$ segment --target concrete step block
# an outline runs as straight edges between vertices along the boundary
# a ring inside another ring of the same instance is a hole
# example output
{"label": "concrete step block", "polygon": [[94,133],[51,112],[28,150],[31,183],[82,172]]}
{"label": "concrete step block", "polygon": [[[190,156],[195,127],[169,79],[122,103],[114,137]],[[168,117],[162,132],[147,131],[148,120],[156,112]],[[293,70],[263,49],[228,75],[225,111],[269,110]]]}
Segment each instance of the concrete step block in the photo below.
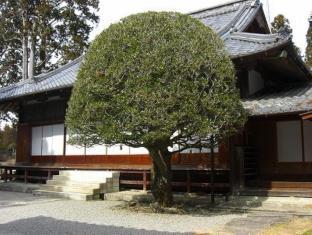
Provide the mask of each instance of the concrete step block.
{"label": "concrete step block", "polygon": [[34,190],[33,193],[33,195],[40,196],[45,196],[59,198],[63,198],[75,200],[80,200],[85,201],[94,200],[99,198],[99,195],[93,195],[78,193],[59,192],[45,190]]}
{"label": "concrete step block", "polygon": [[111,178],[116,177],[120,177],[115,172],[109,171],[82,171],[79,170],[75,171],[60,171],[60,175],[74,177],[81,177],[100,178],[105,178],[109,177]]}
{"label": "concrete step block", "polygon": [[53,178],[53,180],[71,181],[75,181],[84,183],[85,182],[101,183],[105,183],[107,180],[106,178],[102,179],[96,178],[89,178],[85,177],[79,178],[81,177],[76,177],[60,175],[54,175]]}
{"label": "concrete step block", "polygon": [[91,182],[87,182],[71,181],[66,181],[55,179],[57,180],[51,180],[47,181],[47,185],[64,186],[82,187],[85,188],[102,188],[106,187],[106,183]]}
{"label": "concrete step block", "polygon": [[[119,178],[120,174],[119,172],[111,171],[72,170],[64,170],[59,172],[59,175],[54,175],[52,180],[48,180],[46,185],[42,187],[38,190],[36,190],[35,194],[42,194],[61,197],[77,200],[92,200],[92,194],[94,199],[99,198],[100,194],[104,194],[112,192],[119,192]],[[85,194],[85,199],[83,199],[84,197]]]}
{"label": "concrete step block", "polygon": [[92,194],[98,194],[100,193],[100,189],[98,188],[90,188],[80,187],[70,186],[52,185],[43,185],[39,188],[42,190],[54,191],[61,192],[71,192],[75,193]]}

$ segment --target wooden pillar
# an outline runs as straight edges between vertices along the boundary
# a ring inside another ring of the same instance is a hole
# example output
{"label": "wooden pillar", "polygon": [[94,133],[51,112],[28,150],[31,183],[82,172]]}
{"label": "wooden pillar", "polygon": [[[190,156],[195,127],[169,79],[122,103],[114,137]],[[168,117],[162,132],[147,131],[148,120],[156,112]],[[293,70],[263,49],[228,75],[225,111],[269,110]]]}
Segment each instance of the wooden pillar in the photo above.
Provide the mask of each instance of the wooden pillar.
{"label": "wooden pillar", "polygon": [[18,127],[17,132],[16,157],[16,161],[17,163],[26,162],[30,162],[31,146],[31,126],[28,124],[19,124]]}
{"label": "wooden pillar", "polygon": [[7,178],[8,180],[7,176],[8,177],[7,171],[9,170],[5,168],[4,169],[4,181],[7,182]]}
{"label": "wooden pillar", "polygon": [[24,183],[27,183],[28,182],[27,177],[28,179],[28,170],[26,167],[24,170]]}
{"label": "wooden pillar", "polygon": [[186,170],[186,189],[187,193],[190,193],[191,191],[191,180],[190,171],[188,170]]}
{"label": "wooden pillar", "polygon": [[211,192],[210,190],[211,196],[211,203],[214,204],[215,202],[215,190],[214,188],[215,184],[214,186],[215,180],[215,162],[214,145],[214,137],[211,137],[211,148],[210,146],[211,154],[211,165],[210,180]]}
{"label": "wooden pillar", "polygon": [[235,195],[235,173],[234,168],[235,164],[234,159],[234,147],[232,143],[232,139],[230,136],[228,139],[228,144],[229,152],[228,157],[229,155],[228,161],[229,159],[229,175],[230,193],[231,195]]}
{"label": "wooden pillar", "polygon": [[49,181],[51,178],[51,169],[48,169],[48,177],[47,177]]}
{"label": "wooden pillar", "polygon": [[305,162],[305,157],[306,159],[305,152],[305,145],[304,130],[304,120],[301,119],[301,136],[302,152],[302,161]]}
{"label": "wooden pillar", "polygon": [[146,191],[147,189],[147,173],[145,169],[143,172],[143,190]]}

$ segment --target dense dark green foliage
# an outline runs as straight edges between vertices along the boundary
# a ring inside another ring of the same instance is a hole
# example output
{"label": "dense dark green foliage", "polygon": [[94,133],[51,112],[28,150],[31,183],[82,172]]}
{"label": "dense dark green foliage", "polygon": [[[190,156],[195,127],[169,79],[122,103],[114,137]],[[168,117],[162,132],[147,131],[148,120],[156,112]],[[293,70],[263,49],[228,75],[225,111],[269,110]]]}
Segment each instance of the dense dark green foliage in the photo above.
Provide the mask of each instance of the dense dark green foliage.
{"label": "dense dark green foliage", "polygon": [[280,14],[276,16],[271,24],[271,29],[272,33],[276,33],[282,30],[284,30],[288,32],[290,34],[292,34],[292,30],[293,31],[290,25],[289,21],[284,15]]}
{"label": "dense dark green foliage", "polygon": [[[205,138],[211,133],[215,134],[233,132],[233,127],[240,127],[243,123],[245,117],[235,84],[234,68],[230,59],[224,50],[222,42],[213,31],[198,21],[190,17],[175,13],[151,13],[134,15],[126,18],[120,23],[113,25],[99,35],[93,43],[85,58],[80,70],[69,105],[67,116],[67,124],[75,134],[80,134],[76,141],[81,144],[107,143],[108,144],[123,143],[133,146],[145,146],[157,144],[161,140],[169,141],[170,145],[177,144],[183,144],[186,139],[197,137]],[[179,134],[175,138],[171,138],[178,130]]]}
{"label": "dense dark green foliage", "polygon": [[[283,31],[287,33],[292,36],[293,31],[290,25],[290,23],[289,21],[284,15],[280,14],[276,16],[271,24],[271,29],[272,33],[279,33],[277,32]],[[300,48],[293,44],[294,48],[296,51],[298,55],[302,55],[301,54]]]}
{"label": "dense dark green foliage", "polygon": [[312,17],[310,17],[309,22],[309,26],[306,37],[307,43],[306,51],[305,53],[305,57],[306,63],[308,67],[312,68]]}
{"label": "dense dark green foliage", "polygon": [[[23,34],[29,41],[28,48],[33,40],[35,44],[35,74],[54,68],[58,64],[65,63],[81,55],[85,50],[88,45],[88,38],[93,24],[97,22],[99,18],[94,14],[98,7],[98,0],[88,0],[86,1],[74,0],[0,0],[0,85],[5,85],[16,82],[21,78],[22,66],[22,40]],[[22,20],[25,15],[26,23],[23,27]]]}
{"label": "dense dark green foliage", "polygon": [[119,23],[112,25],[95,39],[86,55],[79,72],[70,101],[66,119],[66,123],[71,131],[70,141],[81,145],[106,144],[124,144],[134,147],[144,147],[148,149],[153,160],[152,191],[155,198],[161,205],[170,205],[172,201],[170,181],[170,160],[173,152],[192,147],[198,147],[209,144],[209,139],[213,134],[214,140],[218,140],[234,132],[244,124],[246,116],[240,101],[239,94],[236,88],[235,72],[231,60],[225,51],[223,43],[214,32],[199,21],[188,16],[177,13],[160,13],[151,12],[129,16]]}
{"label": "dense dark green foliage", "polygon": [[0,130],[0,151],[14,151],[16,147],[16,127],[14,126],[12,127],[6,124],[2,130]]}

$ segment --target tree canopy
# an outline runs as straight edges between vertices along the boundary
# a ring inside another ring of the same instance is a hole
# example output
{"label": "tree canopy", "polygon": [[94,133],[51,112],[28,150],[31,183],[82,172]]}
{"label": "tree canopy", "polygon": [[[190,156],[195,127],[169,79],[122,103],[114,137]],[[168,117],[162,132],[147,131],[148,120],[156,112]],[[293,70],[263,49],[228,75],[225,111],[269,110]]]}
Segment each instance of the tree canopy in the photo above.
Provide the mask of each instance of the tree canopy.
{"label": "tree canopy", "polygon": [[[293,31],[290,25],[290,23],[289,21],[284,15],[280,14],[276,16],[271,24],[271,29],[272,33],[277,33],[283,31],[287,33],[292,37],[293,35]],[[296,51],[298,55],[302,55],[301,54],[300,48],[293,44],[294,48]]]}
{"label": "tree canopy", "polygon": [[17,0],[13,1],[9,0],[2,0],[0,4],[0,85],[6,85],[18,81],[22,76],[22,71],[27,79],[27,75],[28,65],[33,72],[30,76],[52,69],[59,64],[62,64],[74,59],[82,54],[86,49],[88,45],[89,34],[94,24],[99,20],[95,13],[98,8],[98,0],[78,1],[80,0],[54,0],[50,1],[44,0]]}
{"label": "tree canopy", "polygon": [[271,24],[271,29],[272,33],[277,33],[282,30],[284,30],[290,34],[292,34],[292,29],[289,21],[284,15],[280,14],[276,16]]}
{"label": "tree canopy", "polygon": [[5,125],[3,129],[0,130],[0,151],[4,150],[9,151],[14,151],[16,147],[16,127],[14,126]]}
{"label": "tree canopy", "polygon": [[307,45],[305,55],[305,60],[308,67],[312,68],[312,15],[309,20],[309,26],[306,37],[307,43]]}
{"label": "tree canopy", "polygon": [[[79,70],[77,81],[74,86],[66,118],[66,123],[71,132],[70,138],[71,142],[83,145],[104,144],[124,144],[134,147],[144,147],[148,149],[153,161],[153,182],[152,189],[154,197],[156,191],[160,194],[170,191],[170,160],[173,153],[187,148],[204,146],[213,135],[218,140],[234,132],[244,124],[246,116],[240,101],[239,93],[236,87],[235,70],[230,58],[224,48],[223,42],[213,31],[198,20],[188,16],[172,12],[149,12],[130,16],[111,26],[100,34],[91,45]],[[166,205],[171,201],[170,194],[158,196],[158,201]]]}

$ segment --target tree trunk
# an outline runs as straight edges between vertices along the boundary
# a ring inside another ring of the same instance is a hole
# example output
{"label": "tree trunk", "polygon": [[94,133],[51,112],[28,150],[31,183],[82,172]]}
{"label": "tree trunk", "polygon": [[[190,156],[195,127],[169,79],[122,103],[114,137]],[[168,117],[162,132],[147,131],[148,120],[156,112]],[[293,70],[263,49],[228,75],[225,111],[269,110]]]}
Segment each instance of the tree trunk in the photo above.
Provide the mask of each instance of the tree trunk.
{"label": "tree trunk", "polygon": [[151,156],[153,165],[151,173],[151,190],[154,198],[156,202],[158,202],[160,206],[165,207],[169,207],[172,205],[173,201],[171,181],[171,154],[168,150],[164,149],[163,150],[159,149],[148,149]]}
{"label": "tree trunk", "polygon": [[214,150],[215,146],[214,137],[212,136],[210,140],[210,144],[211,158],[211,170],[210,177],[211,193],[211,203],[214,204],[215,202],[215,191],[214,187],[215,181],[215,157]]}
{"label": "tree trunk", "polygon": [[[43,32],[40,36],[41,41],[39,47],[39,60],[40,60],[38,64],[38,72],[41,73],[42,73],[43,69],[44,71],[46,67],[47,53],[47,36],[45,30],[43,30]],[[46,23],[47,22],[43,21],[43,27],[46,28],[47,28]]]}
{"label": "tree trunk", "polygon": [[35,60],[35,43],[36,43],[35,41],[36,39],[34,35],[34,31],[33,31],[31,36],[30,39],[30,50],[29,61],[28,76],[29,78],[33,78],[34,74]]}
{"label": "tree trunk", "polygon": [[22,58],[22,77],[23,79],[27,79],[28,77],[28,43],[27,26],[27,12],[25,9],[22,14],[23,31],[22,36],[22,49],[23,53]]}

